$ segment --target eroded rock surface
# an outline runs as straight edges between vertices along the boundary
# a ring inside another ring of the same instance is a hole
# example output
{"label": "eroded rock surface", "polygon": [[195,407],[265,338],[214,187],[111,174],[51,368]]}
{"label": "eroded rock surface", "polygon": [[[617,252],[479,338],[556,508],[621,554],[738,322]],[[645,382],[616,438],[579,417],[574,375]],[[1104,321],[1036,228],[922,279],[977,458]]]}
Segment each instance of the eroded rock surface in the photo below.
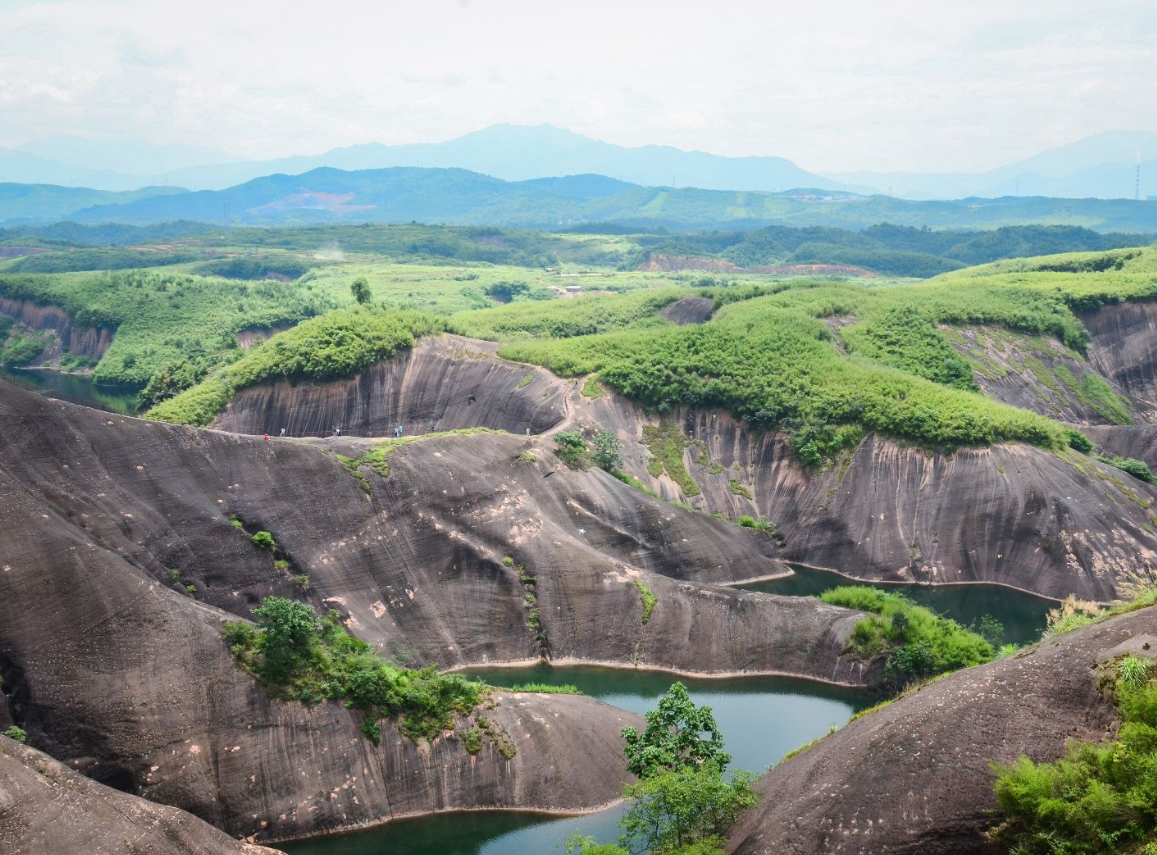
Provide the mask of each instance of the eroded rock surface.
{"label": "eroded rock surface", "polygon": [[729,851],[743,855],[977,855],[999,852],[984,836],[997,821],[990,760],[1007,763],[1024,754],[1039,762],[1059,758],[1067,740],[1099,740],[1111,737],[1116,724],[1115,708],[1104,700],[1096,685],[1095,666],[1113,656],[1141,649],[1157,631],[1157,609],[1149,608],[1051,640],[1009,658],[959,672],[850,724],[811,749],[777,767],[757,783],[763,804],[749,812],[733,835]]}
{"label": "eroded rock surface", "polygon": [[12,299],[0,296],[0,313],[13,318],[22,324],[34,330],[50,332],[53,336],[53,342],[37,363],[44,364],[55,360],[65,351],[96,360],[100,359],[111,344],[115,330],[105,328],[93,328],[77,325],[65,311],[56,306],[42,306],[27,300]]}
{"label": "eroded rock surface", "polygon": [[1026,445],[1000,445],[982,449],[961,449],[950,456],[926,453],[872,435],[830,467],[819,472],[802,468],[780,433],[756,433],[726,413],[688,411],[666,417],[687,444],[682,462],[699,495],[690,495],[668,475],[652,476],[646,468],[654,453],[643,444],[643,426],[661,421],[620,400],[608,397],[574,404],[575,421],[588,431],[611,428],[624,444],[625,469],[666,497],[733,518],[744,514],[773,521],[782,539],[781,559],[834,568],[865,579],[950,582],[957,581],[999,582],[1061,599],[1073,592],[1086,599],[1111,600],[1123,584],[1150,581],[1157,570],[1157,537],[1152,528],[1150,503],[1157,499],[1155,488],[1074,452],[1061,456]]}
{"label": "eroded rock surface", "polygon": [[1157,420],[1157,302],[1128,302],[1104,307],[1080,318],[1093,337],[1088,353],[1089,364],[1099,373],[1125,391],[1138,404],[1140,420],[1150,422]]}
{"label": "eroded rock surface", "polygon": [[[345,827],[405,814],[450,808],[509,807],[567,810],[594,807],[614,798],[625,771],[619,730],[637,718],[585,697],[505,695],[488,716],[511,736],[519,753],[507,762],[490,747],[473,759],[451,735],[424,749],[385,726],[380,750],[358,733],[359,715],[333,702],[307,707],[276,702],[234,665],[220,635],[224,621],[269,594],[305,596],[319,609],[339,609],[353,632],[387,652],[417,663],[468,664],[540,657],[650,664],[691,671],[787,672],[855,683],[874,678],[839,655],[858,614],[812,601],[742,592],[717,584],[781,572],[770,537],[676,509],[636,492],[601,472],[571,472],[554,461],[548,439],[489,434],[432,438],[401,447],[388,457],[388,478],[363,469],[370,491],[322,446],[197,430],[110,415],[35,396],[0,383],[0,498],[5,536],[0,543],[0,666],[9,708],[37,746],[100,781],[192,812],[232,834],[278,837]],[[256,530],[271,531],[288,568],[249,541]],[[654,592],[658,604],[645,625],[637,579]],[[536,597],[543,633],[533,630],[525,597],[529,585]],[[309,574],[309,594],[301,593],[291,576]],[[335,448],[356,455],[358,440],[342,440]]]}
{"label": "eroded rock surface", "polygon": [[415,347],[348,380],[318,383],[282,381],[243,389],[211,426],[240,433],[277,435],[285,427],[290,436],[328,436],[339,426],[346,435],[387,436],[400,424],[408,435],[480,426],[522,434],[528,429],[533,435],[547,430],[565,418],[564,397],[569,384],[541,370],[508,363],[495,357],[496,344],[448,335],[423,338]]}
{"label": "eroded rock surface", "polygon": [[73,852],[88,855],[123,855],[130,852],[142,855],[277,855],[273,849],[237,841],[185,811],[155,804],[101,785],[75,772],[44,754],[0,736],[0,850],[9,855],[66,855]]}

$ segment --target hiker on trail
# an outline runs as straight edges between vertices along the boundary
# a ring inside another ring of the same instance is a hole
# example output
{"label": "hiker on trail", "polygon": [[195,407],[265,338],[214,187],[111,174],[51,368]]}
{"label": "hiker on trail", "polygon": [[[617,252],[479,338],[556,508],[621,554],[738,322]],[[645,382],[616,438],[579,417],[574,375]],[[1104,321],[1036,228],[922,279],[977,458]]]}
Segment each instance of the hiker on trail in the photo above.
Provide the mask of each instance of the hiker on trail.
{"label": "hiker on trail", "polygon": [[266,433],[264,435],[264,441],[267,442],[269,441],[269,435],[270,434]]}
{"label": "hiker on trail", "polygon": [[280,436],[283,437],[286,435],[287,429],[288,428],[282,427],[280,430]]}
{"label": "hiker on trail", "polygon": [[395,436],[399,438],[403,436],[403,426],[400,424],[396,427]]}
{"label": "hiker on trail", "polygon": [[342,436],[341,435],[341,428],[335,426],[335,435],[338,437]]}

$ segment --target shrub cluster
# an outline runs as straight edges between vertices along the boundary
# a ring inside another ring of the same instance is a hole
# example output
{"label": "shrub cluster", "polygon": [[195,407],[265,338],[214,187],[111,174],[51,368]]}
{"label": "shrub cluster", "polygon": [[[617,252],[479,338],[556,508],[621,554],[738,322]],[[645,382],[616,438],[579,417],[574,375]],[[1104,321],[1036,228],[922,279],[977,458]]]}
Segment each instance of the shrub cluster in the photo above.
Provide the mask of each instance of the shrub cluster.
{"label": "shrub cluster", "polygon": [[273,697],[309,703],[336,699],[363,713],[362,732],[376,744],[380,741],[380,719],[397,716],[399,731],[412,738],[434,739],[440,732],[452,728],[454,713],[469,714],[484,696],[485,686],[456,675],[440,674],[434,666],[416,670],[397,667],[383,659],[366,643],[348,634],[334,611],[319,619],[307,604],[270,596],[253,612],[258,628],[241,621],[227,623],[223,635],[239,665],[259,679]]}
{"label": "shrub cluster", "polygon": [[993,764],[996,798],[1006,820],[992,832],[995,839],[1019,855],[1107,855],[1111,853],[1134,853],[1147,855],[1157,850],[1157,777],[1157,685],[1151,660],[1129,654],[1115,664],[1114,694],[1122,720],[1115,740],[1100,744],[1071,741],[1060,759],[1050,763],[1035,763],[1024,755],[1010,765]]}
{"label": "shrub cluster", "polygon": [[992,644],[978,633],[965,628],[953,620],[939,616],[900,594],[863,586],[842,586],[825,592],[818,597],[824,602],[851,609],[870,612],[871,616],[856,623],[848,640],[848,650],[863,658],[886,655],[885,677],[892,686],[899,687],[962,668],[990,661],[996,655]]}

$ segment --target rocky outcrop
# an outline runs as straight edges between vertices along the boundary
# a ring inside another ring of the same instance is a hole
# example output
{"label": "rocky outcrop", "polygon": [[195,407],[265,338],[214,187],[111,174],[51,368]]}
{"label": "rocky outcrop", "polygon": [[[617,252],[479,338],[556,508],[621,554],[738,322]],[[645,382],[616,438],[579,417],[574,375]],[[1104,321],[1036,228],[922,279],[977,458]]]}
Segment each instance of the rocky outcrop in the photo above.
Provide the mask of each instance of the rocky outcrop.
{"label": "rocky outcrop", "polygon": [[1002,583],[1060,599],[1073,592],[1086,599],[1111,600],[1123,584],[1152,580],[1157,569],[1157,535],[1152,531],[1150,504],[1157,496],[1155,488],[1074,452],[1061,456],[1026,445],[1000,445],[982,449],[961,449],[950,456],[926,453],[872,435],[823,472],[802,468],[781,434],[754,432],[724,412],[687,412],[670,416],[668,421],[686,444],[681,461],[700,494],[691,496],[666,474],[654,477],[646,469],[654,454],[643,443],[643,426],[660,421],[613,397],[572,402],[575,422],[587,431],[610,428],[624,444],[625,469],[666,497],[733,518],[745,514],[773,521],[782,540],[781,559],[834,568],[864,579],[946,582],[975,581]]}
{"label": "rocky outcrop", "polygon": [[718,273],[735,272],[741,270],[735,264],[716,258],[671,254],[651,253],[646,261],[640,264],[637,269],[642,271],[655,272],[674,272],[686,270],[691,270]]}
{"label": "rocky outcrop", "polygon": [[75,324],[67,313],[55,306],[42,306],[27,300],[12,299],[0,296],[0,313],[13,318],[22,324],[34,330],[51,332],[55,338],[54,348],[42,355],[41,361],[46,362],[58,358],[64,351],[95,359],[100,359],[111,344],[115,330],[107,328],[91,328]]}
{"label": "rocky outcrop", "polygon": [[542,433],[563,419],[565,391],[571,385],[540,370],[508,363],[495,357],[496,344],[448,335],[424,338],[413,349],[389,361],[376,364],[352,379],[319,383],[283,381],[244,389],[215,421],[213,427],[241,433],[278,433],[283,426],[291,436],[326,436],[339,426],[343,433],[364,436],[387,436],[401,423],[408,434],[481,426],[517,433]]}
{"label": "rocky outcrop", "polygon": [[1024,754],[1039,762],[1059,758],[1067,740],[1099,740],[1111,737],[1116,723],[1115,708],[1104,700],[1096,684],[1095,665],[1130,651],[1151,656],[1157,630],[1157,610],[1151,607],[1041,643],[1010,658],[958,672],[853,723],[766,774],[756,785],[763,798],[734,831],[728,851],[742,855],[995,855],[999,850],[987,841],[984,833],[998,822],[989,760],[1007,763]]}
{"label": "rocky outcrop", "polygon": [[701,324],[710,320],[714,310],[714,302],[711,298],[699,297],[690,297],[681,299],[661,309],[659,314],[669,321],[678,325]]}
{"label": "rocky outcrop", "polygon": [[256,328],[244,329],[237,333],[236,340],[239,347],[243,350],[249,350],[255,343],[267,341],[277,334],[286,331],[290,327],[275,326],[270,328]]}
{"label": "rocky outcrop", "polygon": [[1103,307],[1095,312],[1082,316],[1081,320],[1092,335],[1092,342],[1088,350],[1089,364],[1099,373],[1122,389],[1137,403],[1141,420],[1148,422],[1157,421],[1157,302],[1127,302]]}
{"label": "rocky outcrop", "polygon": [[75,772],[44,754],[0,736],[0,850],[10,855],[65,855],[72,852],[88,855],[122,855],[129,852],[144,855],[277,855],[273,849],[237,841],[184,811],[155,804],[101,785]]}

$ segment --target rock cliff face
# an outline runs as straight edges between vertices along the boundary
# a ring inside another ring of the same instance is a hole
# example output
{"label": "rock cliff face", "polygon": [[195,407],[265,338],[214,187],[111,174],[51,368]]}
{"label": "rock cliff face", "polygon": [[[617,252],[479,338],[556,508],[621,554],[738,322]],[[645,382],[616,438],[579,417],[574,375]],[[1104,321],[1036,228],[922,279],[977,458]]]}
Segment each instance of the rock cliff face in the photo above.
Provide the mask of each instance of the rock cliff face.
{"label": "rock cliff face", "polygon": [[[953,330],[945,327],[954,348],[974,365],[974,378],[985,395],[1001,402],[1037,412],[1055,419],[1080,425],[1122,424],[1149,411],[1150,405],[1133,399],[1129,390],[1100,375],[1088,361],[1053,338],[1028,336],[998,327],[972,326]],[[1115,345],[1110,339],[1094,346],[1093,350],[1105,354],[1112,352]]]}
{"label": "rock cliff face", "polygon": [[1093,337],[1088,353],[1088,361],[1093,369],[1121,388],[1137,403],[1140,420],[1148,422],[1157,421],[1157,302],[1130,302],[1104,307],[1080,318]]}
{"label": "rock cliff face", "polygon": [[575,422],[589,431],[610,428],[624,441],[625,469],[666,497],[734,518],[744,514],[771,519],[782,538],[781,559],[834,568],[864,579],[949,582],[962,581],[999,582],[1061,599],[1071,593],[1097,600],[1113,599],[1122,583],[1151,580],[1157,569],[1157,535],[1153,534],[1149,505],[1157,496],[1157,489],[1074,452],[1063,457],[1024,445],[959,450],[951,456],[928,454],[872,435],[825,472],[803,469],[780,434],[757,434],[725,413],[686,412],[668,417],[678,442],[687,444],[681,459],[694,487],[686,491],[667,474],[655,477],[646,470],[656,451],[643,445],[643,427],[660,420],[609,396],[592,402],[572,401]]}
{"label": "rock cliff face", "polygon": [[399,423],[409,435],[482,425],[518,434],[543,432],[564,419],[564,391],[571,385],[541,370],[510,364],[494,357],[495,344],[446,335],[422,339],[411,351],[372,367],[350,380],[324,383],[302,382],[295,385],[285,381],[243,390],[215,421],[213,427],[241,433],[278,433],[283,426],[291,436],[327,436],[338,426],[343,433],[366,436],[389,436]]}
{"label": "rock cliff face", "polygon": [[1097,451],[1103,454],[1138,459],[1148,464],[1151,469],[1157,470],[1157,425],[1135,425],[1133,426],[1095,426],[1082,429],[1088,437],[1097,447]]}
{"label": "rock cliff face", "polygon": [[53,306],[42,306],[26,300],[17,300],[0,297],[0,314],[8,315],[31,329],[53,332],[57,340],[53,348],[42,357],[42,362],[57,358],[65,351],[99,360],[111,344],[115,330],[105,328],[92,328],[76,325],[63,309]]}
{"label": "rock cliff face", "polygon": [[[333,702],[307,707],[276,702],[234,665],[219,633],[230,612],[243,615],[261,595],[294,593],[291,575],[308,573],[313,604],[340,610],[352,631],[386,651],[418,663],[467,664],[538,657],[641,663],[693,671],[780,671],[852,682],[873,678],[839,656],[857,614],[814,602],[737,591],[717,584],[781,571],[770,538],[660,504],[601,473],[561,470],[544,440],[504,435],[454,436],[414,442],[388,456],[389,477],[365,472],[371,495],[327,450],[357,454],[359,441],[270,441],[111,416],[0,386],[0,664],[8,710],[39,748],[100,782],[190,811],[232,834],[269,838],[311,833],[442,808],[505,807],[575,810],[612,800],[625,773],[619,731],[635,717],[581,696],[504,695],[487,715],[511,736],[519,753],[504,761],[491,746],[472,759],[453,735],[422,749],[387,726],[379,750],[359,734],[357,714]],[[256,529],[271,531],[291,566],[283,571],[248,539]],[[538,600],[542,633],[532,630],[523,596],[529,584]],[[637,579],[654,592],[658,602],[645,625]],[[180,591],[195,584],[196,600]]]}
{"label": "rock cliff face", "polygon": [[1068,739],[1099,740],[1110,737],[1116,725],[1115,708],[1104,700],[1095,685],[1094,665],[1130,651],[1150,656],[1157,629],[1157,610],[1152,607],[1042,643],[1013,657],[954,674],[849,725],[802,754],[781,764],[756,784],[764,802],[748,813],[733,835],[728,851],[743,855],[856,855],[867,852],[894,855],[987,855],[998,852],[983,836],[997,822],[989,760],[1008,763],[1025,753],[1037,762],[1057,759]]}
{"label": "rock cliff face", "polygon": [[[668,474],[647,471],[659,450],[644,445],[643,428],[661,421],[614,395],[587,400],[568,382],[491,357],[461,359],[461,352],[487,345],[450,337],[426,343],[402,362],[377,366],[350,383],[269,387],[246,391],[217,425],[260,433],[284,417],[294,433],[327,433],[340,416],[387,411],[388,415],[353,419],[360,431],[388,433],[398,417],[415,433],[435,428],[478,426],[549,432],[533,444],[540,457],[553,446],[548,433],[574,427],[589,433],[611,429],[624,444],[625,469],[665,497],[734,519],[743,514],[770,519],[778,527],[783,549],[768,556],[833,568],[867,579],[1000,582],[1061,599],[1072,592],[1088,599],[1112,599],[1122,583],[1151,579],[1157,568],[1157,542],[1148,505],[1157,495],[1153,488],[1076,453],[1059,456],[1023,445],[961,450],[950,456],[925,453],[873,436],[825,472],[801,468],[780,434],[756,434],[726,413],[686,411],[665,416],[675,442],[686,444],[681,457],[689,479],[681,485]],[[450,378],[463,372],[482,377],[473,386]],[[461,404],[467,388],[474,389],[475,404]],[[603,476],[565,474],[576,481]],[[469,461],[459,461],[460,471],[471,471]],[[526,375],[535,379],[519,389]]]}
{"label": "rock cliff face", "polygon": [[237,841],[184,811],[155,804],[96,783],[42,753],[0,736],[0,850],[10,855],[64,855],[69,852],[90,855],[122,855],[129,852],[144,855],[277,855],[272,849]]}

